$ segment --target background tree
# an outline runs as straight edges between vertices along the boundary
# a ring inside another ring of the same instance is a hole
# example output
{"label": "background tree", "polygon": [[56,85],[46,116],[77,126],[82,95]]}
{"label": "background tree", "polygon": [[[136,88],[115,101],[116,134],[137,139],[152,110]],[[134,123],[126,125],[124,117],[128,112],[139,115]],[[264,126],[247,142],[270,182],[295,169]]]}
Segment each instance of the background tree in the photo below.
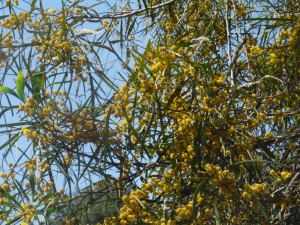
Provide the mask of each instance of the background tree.
{"label": "background tree", "polygon": [[[4,179],[1,190],[3,210],[0,219],[5,223],[28,223],[50,217],[66,205],[65,224],[82,224],[89,220],[88,213],[108,192],[90,190],[88,196],[74,195],[74,189],[80,190],[80,185],[90,186],[96,180],[106,180],[109,184],[109,190],[116,194],[114,204],[107,204],[106,211],[117,204],[121,211],[104,219],[104,224],[280,224],[295,224],[299,219],[299,166],[298,157],[300,133],[298,127],[299,101],[298,60],[299,9],[296,1],[198,1],[194,0],[140,1],[135,2],[97,3],[89,5],[79,1],[62,1],[61,10],[43,9],[43,2],[32,1],[27,10],[19,13],[16,6],[18,1],[6,3],[11,15],[3,16],[1,46],[6,49],[0,54],[3,63],[2,96],[3,119],[18,113],[20,120],[13,123],[5,122],[1,132],[8,135],[8,139],[0,148],[5,150],[3,161],[11,168],[0,176]],[[32,143],[28,148],[17,147],[20,153],[14,165],[6,161],[22,134]],[[10,74],[15,76],[16,89],[5,86]],[[90,204],[80,204],[73,210],[76,199]],[[57,180],[58,176],[63,177],[64,183],[61,188]],[[11,96],[18,98],[22,103],[12,103]],[[87,28],[90,23],[98,25],[95,29]],[[88,197],[96,195],[95,201],[90,201]],[[104,3],[108,8],[108,12],[103,12]],[[113,70],[118,77],[109,76]],[[120,69],[114,70],[115,65],[120,65]]]}
{"label": "background tree", "polygon": [[[83,188],[78,192],[73,195],[73,199],[65,204],[61,204],[59,210],[54,214],[48,216],[50,217],[48,220],[49,224],[53,225],[60,224],[64,221],[65,217],[69,215],[80,217],[80,221],[77,223],[84,224],[95,224],[104,222],[105,217],[112,216],[117,216],[120,211],[120,200],[117,193],[111,190],[111,186],[112,184],[106,181],[99,182],[92,184],[88,187]],[[128,195],[131,192],[127,191]]]}

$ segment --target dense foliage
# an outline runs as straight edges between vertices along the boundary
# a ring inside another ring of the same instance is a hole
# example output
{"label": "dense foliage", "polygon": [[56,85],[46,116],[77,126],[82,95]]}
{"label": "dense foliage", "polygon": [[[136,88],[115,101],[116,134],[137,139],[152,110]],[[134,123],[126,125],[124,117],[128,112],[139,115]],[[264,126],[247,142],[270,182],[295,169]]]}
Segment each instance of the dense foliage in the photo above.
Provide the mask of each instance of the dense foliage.
{"label": "dense foliage", "polygon": [[44,6],[47,1],[6,1],[1,9],[1,81],[1,150],[3,154],[1,179],[0,218],[1,224],[28,224],[35,221],[39,223],[86,224],[230,224],[294,224],[300,220],[299,183],[299,147],[300,53],[300,6],[297,0],[274,1],[230,0],[219,1],[205,0],[175,0],[97,1],[63,0],[57,5]]}

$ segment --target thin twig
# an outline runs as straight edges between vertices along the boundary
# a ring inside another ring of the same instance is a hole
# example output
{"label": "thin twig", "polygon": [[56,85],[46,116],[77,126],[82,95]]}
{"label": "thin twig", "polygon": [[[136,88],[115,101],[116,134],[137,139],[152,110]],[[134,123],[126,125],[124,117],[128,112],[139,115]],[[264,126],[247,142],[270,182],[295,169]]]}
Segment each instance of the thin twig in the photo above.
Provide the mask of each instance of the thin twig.
{"label": "thin twig", "polygon": [[[229,14],[229,1],[227,0],[225,0],[225,19],[226,25],[227,41],[228,41],[227,46],[227,53],[230,66],[232,64],[231,49],[231,42],[230,29],[229,18],[228,20]],[[230,68],[231,80],[231,86],[233,87],[235,86],[234,67],[235,66],[231,66]]]}
{"label": "thin twig", "polygon": [[72,16],[68,19],[84,18],[82,19],[98,19],[96,20],[87,20],[90,22],[99,22],[99,20],[104,19],[119,19],[128,17],[132,16],[145,12],[149,10],[154,10],[167,5],[171,4],[177,0],[171,0],[164,3],[159,4],[151,7],[134,10],[128,10],[120,12],[108,13],[102,16],[90,14],[74,16]]}

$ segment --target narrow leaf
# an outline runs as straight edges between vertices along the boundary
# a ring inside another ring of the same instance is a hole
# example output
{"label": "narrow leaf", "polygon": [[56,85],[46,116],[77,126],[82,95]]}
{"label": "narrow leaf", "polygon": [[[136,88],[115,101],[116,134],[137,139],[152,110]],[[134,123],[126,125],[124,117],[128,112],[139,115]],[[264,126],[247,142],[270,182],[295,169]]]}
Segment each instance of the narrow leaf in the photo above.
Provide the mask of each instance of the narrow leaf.
{"label": "narrow leaf", "polygon": [[196,189],[196,190],[193,197],[193,217],[195,222],[196,222],[197,212],[197,206],[196,208],[197,200],[197,196],[200,192],[203,187],[209,180],[209,178],[204,179],[201,183],[200,183]]}
{"label": "narrow leaf", "polygon": [[19,71],[18,76],[17,74],[16,85],[17,92],[20,98],[24,103],[25,101],[24,93],[25,79],[22,71]]}
{"label": "narrow leaf", "polygon": [[31,191],[32,201],[34,201],[35,187],[34,175],[34,171],[31,171],[29,175],[29,180]]}
{"label": "narrow leaf", "polygon": [[1,187],[0,188],[0,192],[8,201],[9,199],[9,202],[13,203],[17,206],[21,207],[20,203],[16,201],[14,197],[13,197]]}
{"label": "narrow leaf", "polygon": [[31,81],[32,79],[32,90],[33,94],[32,92],[33,98],[37,101],[39,101],[41,98],[40,92],[42,87],[43,87],[44,81],[44,76],[42,72],[37,74],[36,74],[32,77]]}
{"label": "narrow leaf", "polygon": [[[28,124],[28,122],[15,122],[17,123],[4,124],[0,124],[0,128],[5,127],[6,128],[10,128],[18,126],[17,127],[23,126]],[[34,123],[33,123],[31,124],[36,124]]]}
{"label": "narrow leaf", "polygon": [[4,16],[0,16],[0,20],[3,19],[4,19],[10,16],[8,15],[2,15]]}
{"label": "narrow leaf", "polygon": [[49,22],[44,11],[44,9],[42,4],[42,0],[40,0],[40,11],[43,19],[46,24],[49,24]]}
{"label": "narrow leaf", "polygon": [[16,93],[11,89],[7,87],[1,86],[0,88],[0,92],[7,93],[5,94],[10,94],[21,100],[17,93]]}
{"label": "narrow leaf", "polygon": [[261,163],[272,164],[276,164],[276,163],[271,161],[265,160],[242,160],[244,161],[239,161],[232,164],[233,165],[237,165],[249,163]]}
{"label": "narrow leaf", "polygon": [[33,0],[31,4],[31,6],[30,13],[34,11],[36,2],[37,2],[37,0]]}
{"label": "narrow leaf", "polygon": [[[106,119],[105,124],[105,129],[104,144],[104,152],[103,150],[104,162],[105,162],[107,157],[109,145],[109,121],[112,109],[110,106],[109,108]],[[105,169],[105,164],[104,167]]]}
{"label": "narrow leaf", "polygon": [[0,150],[1,150],[7,146],[7,145],[11,145],[13,141],[16,142],[14,140],[16,139],[17,141],[20,136],[18,133],[16,134],[15,134],[9,138],[9,140],[4,143],[4,144],[0,146]]}
{"label": "narrow leaf", "polygon": [[270,221],[270,218],[266,207],[258,200],[254,197],[251,199],[257,204],[264,216],[267,223],[268,225]]}

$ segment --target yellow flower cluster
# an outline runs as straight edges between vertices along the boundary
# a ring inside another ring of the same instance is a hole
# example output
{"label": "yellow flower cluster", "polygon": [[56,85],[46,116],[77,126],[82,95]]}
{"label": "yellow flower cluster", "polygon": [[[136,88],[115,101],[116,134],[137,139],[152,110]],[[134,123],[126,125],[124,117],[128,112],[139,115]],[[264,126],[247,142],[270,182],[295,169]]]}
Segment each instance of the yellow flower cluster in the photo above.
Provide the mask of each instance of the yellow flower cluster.
{"label": "yellow flower cluster", "polygon": [[13,14],[10,15],[10,17],[1,22],[1,26],[4,28],[9,28],[13,29],[16,25],[16,27],[23,25],[25,21],[31,22],[31,18],[29,14],[28,13],[24,13],[22,12],[17,16]]}
{"label": "yellow flower cluster", "polygon": [[25,204],[21,206],[22,210],[23,211],[18,213],[18,217],[23,217],[24,215],[24,219],[22,221],[26,223],[30,223],[33,221],[31,220],[36,220],[37,218],[36,214],[35,216],[36,210],[33,206],[32,206],[28,204]]}
{"label": "yellow flower cluster", "polygon": [[1,42],[1,44],[3,47],[7,47],[9,51],[12,47],[12,44],[13,40],[12,42],[13,36],[12,34],[8,34]]}
{"label": "yellow flower cluster", "polygon": [[7,56],[5,52],[0,50],[0,67],[2,67],[6,64],[4,64],[6,60],[7,62],[9,60],[9,56]]}
{"label": "yellow flower cluster", "polygon": [[219,187],[222,193],[226,195],[230,195],[234,192],[236,191],[236,186],[235,188],[236,181],[234,177],[234,174],[228,170],[222,170],[219,166],[215,166],[211,164],[206,164],[204,170],[211,176],[213,176],[212,183],[212,185]]}
{"label": "yellow flower cluster", "polygon": [[66,152],[66,153],[63,158],[63,162],[66,167],[70,167],[72,164],[73,158],[73,154],[69,152]]}
{"label": "yellow flower cluster", "polygon": [[292,173],[284,171],[281,172],[281,173],[274,171],[276,170],[271,169],[270,171],[270,175],[278,177],[277,178],[276,180],[277,184],[281,184],[283,180],[288,180],[292,177]]}
{"label": "yellow flower cluster", "polygon": [[26,116],[31,116],[35,113],[36,105],[37,107],[37,103],[32,97],[28,97],[30,98],[27,98],[26,103],[19,106],[19,110],[22,111],[24,111],[26,114]]}
{"label": "yellow flower cluster", "polygon": [[267,186],[268,185],[264,183],[258,184],[260,183],[257,183],[253,185],[249,185],[249,184],[245,186],[245,192],[243,192],[242,196],[245,200],[249,201],[251,199],[250,195],[255,196],[253,197],[258,197],[266,192]]}
{"label": "yellow flower cluster", "polygon": [[115,116],[119,117],[124,115],[122,111],[122,107],[120,106],[124,106],[127,107],[130,103],[130,97],[133,93],[133,90],[127,87],[129,86],[125,83],[126,84],[123,84],[118,92],[118,93],[115,94],[114,99],[115,101],[119,101],[123,104],[119,104],[116,106],[114,106],[114,112]]}
{"label": "yellow flower cluster", "polygon": [[285,180],[289,180],[292,176],[292,173],[284,171],[280,173],[281,177]]}
{"label": "yellow flower cluster", "polygon": [[140,217],[144,220],[146,221],[150,219],[150,213],[144,212],[142,212],[146,205],[146,201],[142,200],[148,198],[148,192],[146,191],[140,190],[136,190],[132,192],[131,192],[129,196],[124,195],[122,198],[124,205],[125,206],[122,206],[120,210],[121,212],[119,216],[120,222],[121,225],[126,225],[131,223],[135,221]]}
{"label": "yellow flower cluster", "polygon": [[270,56],[269,64],[272,65],[276,65],[277,61],[277,55],[275,53],[271,53]]}
{"label": "yellow flower cluster", "polygon": [[235,188],[236,181],[234,177],[234,174],[232,173],[228,170],[223,170],[225,171],[220,171],[216,174],[214,175],[214,179],[212,180],[212,184],[219,187],[222,192],[226,195],[230,195],[234,192],[236,191],[236,186]]}
{"label": "yellow flower cluster", "polygon": [[260,55],[264,53],[264,50],[262,49],[258,46],[252,46],[251,45],[249,54],[254,55],[252,56],[259,55]]}
{"label": "yellow flower cluster", "polygon": [[214,164],[206,164],[204,168],[207,173],[211,176],[215,175],[216,174],[221,171],[222,171],[221,167],[213,165]]}
{"label": "yellow flower cluster", "polygon": [[193,213],[193,201],[188,202],[185,206],[181,207],[180,207],[176,209],[177,215],[178,216],[180,220],[182,220],[186,219],[191,218],[191,217]]}
{"label": "yellow flower cluster", "polygon": [[108,27],[110,23],[108,22],[110,21],[104,20],[103,23],[103,27]]}
{"label": "yellow flower cluster", "polygon": [[[11,6],[12,4],[11,0],[6,0],[6,6]],[[17,6],[19,5],[19,0],[14,0],[13,3],[16,7]]]}
{"label": "yellow flower cluster", "polygon": [[10,183],[7,182],[9,181],[4,181],[4,182],[1,186],[1,188],[5,190],[6,192],[10,192],[11,191],[11,187]]}
{"label": "yellow flower cluster", "polygon": [[28,139],[34,140],[38,137],[38,133],[37,131],[33,131],[29,129],[26,127],[22,127],[22,131]]}

